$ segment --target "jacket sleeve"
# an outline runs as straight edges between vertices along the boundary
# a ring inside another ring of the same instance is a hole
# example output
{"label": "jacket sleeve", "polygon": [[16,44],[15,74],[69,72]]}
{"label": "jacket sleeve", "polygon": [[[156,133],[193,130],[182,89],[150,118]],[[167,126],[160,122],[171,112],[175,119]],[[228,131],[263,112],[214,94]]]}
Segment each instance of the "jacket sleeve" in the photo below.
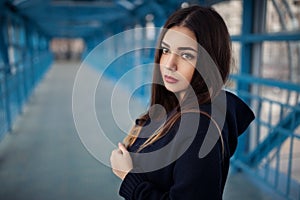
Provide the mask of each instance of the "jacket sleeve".
{"label": "jacket sleeve", "polygon": [[[129,173],[122,182],[119,194],[128,200],[157,200],[161,199],[184,200],[188,199],[215,200],[222,199],[222,152],[220,143],[218,142],[204,158],[199,158],[199,150],[206,134],[209,121],[206,117],[201,117],[198,130],[196,136],[192,137],[191,145],[188,148],[175,162],[171,172],[173,175],[173,183],[168,191],[163,191],[155,185],[148,181],[146,174],[142,173]],[[186,136],[187,136],[189,131],[188,127],[191,127],[192,123],[196,123],[192,118],[198,114],[188,114],[183,116],[181,121],[184,125],[182,130]],[[212,131],[217,131],[217,129],[213,129]],[[191,138],[186,137],[187,140]]]}

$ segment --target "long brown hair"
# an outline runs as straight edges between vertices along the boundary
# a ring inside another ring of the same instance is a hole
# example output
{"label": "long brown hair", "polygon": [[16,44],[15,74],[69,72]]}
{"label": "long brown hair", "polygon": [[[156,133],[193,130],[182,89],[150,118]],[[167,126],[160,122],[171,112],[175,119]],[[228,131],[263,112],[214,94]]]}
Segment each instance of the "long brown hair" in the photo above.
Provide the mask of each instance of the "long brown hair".
{"label": "long brown hair", "polygon": [[[195,112],[196,107],[201,114],[204,112],[199,110],[199,105],[209,103],[216,97],[226,81],[230,72],[231,54],[231,43],[229,34],[225,23],[220,15],[212,8],[202,7],[197,5],[181,9],[173,13],[166,22],[161,32],[155,54],[155,63],[153,75],[153,80],[151,94],[150,108],[154,105],[158,104],[164,107],[167,113],[176,110],[176,112],[169,117],[166,122],[149,137],[140,147],[139,151],[158,140],[165,135],[180,117],[182,113]],[[179,102],[175,94],[167,90],[163,83],[163,81],[159,66],[162,50],[160,46],[166,32],[174,26],[182,26],[190,29],[195,34],[199,47],[197,63],[190,85],[193,91],[193,95],[196,95],[196,102],[192,102],[188,101],[189,93],[187,92],[181,103]],[[149,109],[148,112],[140,117],[136,124],[133,126],[128,135],[124,140],[124,143],[127,147],[132,145],[138,137],[141,130],[149,118]],[[208,62],[203,62],[203,60],[207,60],[209,56],[216,67],[215,71]],[[152,116],[159,117],[162,112],[158,109],[152,111]]]}

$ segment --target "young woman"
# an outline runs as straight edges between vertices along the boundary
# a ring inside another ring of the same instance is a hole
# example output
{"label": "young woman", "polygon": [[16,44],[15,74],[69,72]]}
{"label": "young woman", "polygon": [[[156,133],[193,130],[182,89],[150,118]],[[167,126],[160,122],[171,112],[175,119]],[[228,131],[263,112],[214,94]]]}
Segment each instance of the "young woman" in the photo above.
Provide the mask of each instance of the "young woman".
{"label": "young woman", "polygon": [[233,94],[222,89],[230,73],[231,55],[231,46],[230,37],[226,25],[218,13],[211,8],[192,6],[177,11],[169,17],[162,30],[155,56],[155,62],[152,87],[151,104],[149,110],[137,120],[134,126],[122,144],[118,143],[118,148],[111,153],[111,164],[114,172],[122,181],[119,194],[129,200],[166,199],[203,199],[214,200],[221,199],[229,168],[229,159],[234,154],[237,143],[237,137],[244,132],[254,118],[253,113],[246,104]]}

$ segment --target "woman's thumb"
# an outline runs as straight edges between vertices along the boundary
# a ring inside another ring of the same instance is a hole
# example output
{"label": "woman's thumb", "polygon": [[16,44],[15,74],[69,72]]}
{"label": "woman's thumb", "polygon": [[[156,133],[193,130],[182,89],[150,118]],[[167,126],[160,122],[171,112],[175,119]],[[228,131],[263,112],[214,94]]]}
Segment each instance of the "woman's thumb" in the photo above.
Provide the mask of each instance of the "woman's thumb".
{"label": "woman's thumb", "polygon": [[118,145],[119,148],[122,152],[123,153],[127,152],[127,150],[123,144],[119,142]]}

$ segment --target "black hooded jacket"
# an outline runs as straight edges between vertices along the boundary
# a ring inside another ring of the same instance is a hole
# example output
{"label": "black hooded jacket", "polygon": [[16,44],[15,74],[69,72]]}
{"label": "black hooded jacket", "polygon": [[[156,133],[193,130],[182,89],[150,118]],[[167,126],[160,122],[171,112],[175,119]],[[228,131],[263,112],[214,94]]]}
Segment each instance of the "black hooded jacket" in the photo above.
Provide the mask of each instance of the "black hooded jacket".
{"label": "black hooded jacket", "polygon": [[[162,199],[189,200],[199,199],[204,200],[218,200],[222,199],[223,192],[229,169],[229,161],[236,149],[238,136],[242,134],[247,128],[254,118],[254,114],[251,110],[240,98],[229,92],[222,91],[223,95],[219,95],[212,104],[201,105],[199,109],[209,114],[209,116],[195,112],[182,114],[181,119],[174,124],[167,134],[155,142],[138,153],[136,153],[140,145],[163,123],[149,120],[143,128],[138,138],[132,146],[128,149],[133,160],[134,168],[131,172],[127,174],[121,185],[119,194],[128,200],[158,200]],[[221,130],[222,137],[219,136]]]}

